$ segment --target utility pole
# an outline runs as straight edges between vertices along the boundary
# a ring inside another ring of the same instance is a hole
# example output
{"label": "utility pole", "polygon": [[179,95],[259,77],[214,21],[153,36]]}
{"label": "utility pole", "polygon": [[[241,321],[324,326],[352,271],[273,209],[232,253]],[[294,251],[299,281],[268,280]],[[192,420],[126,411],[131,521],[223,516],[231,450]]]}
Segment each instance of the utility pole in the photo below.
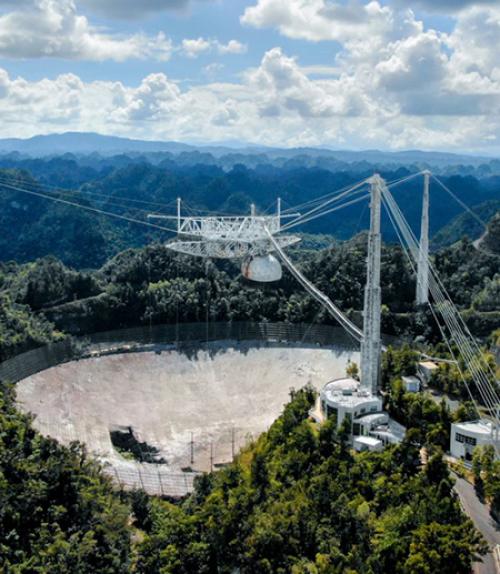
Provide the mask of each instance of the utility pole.
{"label": "utility pole", "polygon": [[193,432],[191,432],[190,451],[190,464],[193,465],[194,463],[194,447]]}
{"label": "utility pole", "polygon": [[429,291],[429,194],[430,178],[431,172],[427,170],[423,172],[424,180],[422,211],[421,228],[417,274],[416,301],[417,305],[423,305],[428,303]]}
{"label": "utility pole", "polygon": [[370,221],[370,229],[368,239],[367,276],[364,298],[363,321],[363,339],[361,345],[361,386],[375,395],[379,389],[381,342],[381,292],[380,281],[381,259],[381,235],[380,231],[381,211],[381,197],[385,182],[377,173],[376,174],[369,179],[371,196],[370,207],[371,212]]}

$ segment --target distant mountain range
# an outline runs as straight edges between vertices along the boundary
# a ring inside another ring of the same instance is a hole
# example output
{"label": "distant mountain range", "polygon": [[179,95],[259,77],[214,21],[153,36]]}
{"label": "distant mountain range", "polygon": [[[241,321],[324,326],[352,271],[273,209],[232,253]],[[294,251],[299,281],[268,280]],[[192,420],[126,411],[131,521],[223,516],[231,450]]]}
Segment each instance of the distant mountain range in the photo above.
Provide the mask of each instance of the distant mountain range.
{"label": "distant mountain range", "polygon": [[[465,165],[475,167],[493,162],[500,164],[500,159],[449,153],[412,150],[393,152],[374,150],[355,151],[345,150],[333,150],[322,148],[271,148],[259,146],[247,146],[235,147],[211,145],[201,146],[166,141],[149,141],[110,136],[93,133],[65,132],[60,134],[40,135],[27,139],[12,138],[0,140],[0,155],[16,153],[32,157],[41,157],[64,154],[87,155],[95,153],[105,156],[120,154],[149,154],[163,152],[178,155],[184,153],[198,152],[202,155],[209,154],[215,158],[226,156],[261,156],[260,161],[264,163],[281,158],[285,160],[289,159],[320,158],[346,163],[366,162],[370,164],[381,164],[406,166],[414,164],[441,167],[452,165]],[[253,157],[253,162],[258,158]]]}

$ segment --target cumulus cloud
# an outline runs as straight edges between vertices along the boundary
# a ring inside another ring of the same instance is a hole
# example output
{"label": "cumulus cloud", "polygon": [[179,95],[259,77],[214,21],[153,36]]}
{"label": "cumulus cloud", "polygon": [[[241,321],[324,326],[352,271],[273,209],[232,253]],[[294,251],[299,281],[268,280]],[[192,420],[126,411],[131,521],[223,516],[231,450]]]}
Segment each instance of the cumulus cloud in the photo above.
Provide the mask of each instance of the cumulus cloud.
{"label": "cumulus cloud", "polygon": [[127,122],[160,120],[166,115],[175,111],[176,107],[180,100],[180,91],[177,85],[169,80],[164,74],[158,73],[147,76],[136,89],[123,90],[120,103],[111,113],[111,118],[115,121],[119,122],[123,121]]}
{"label": "cumulus cloud", "polygon": [[202,53],[210,51],[212,46],[211,42],[201,37],[195,39],[184,39],[182,42],[182,50],[185,55],[190,58],[195,58],[202,54]]}
{"label": "cumulus cloud", "polygon": [[364,107],[364,97],[350,86],[348,81],[333,80],[334,81],[313,81],[301,70],[295,59],[288,57],[278,48],[274,48],[266,53],[258,69],[248,72],[246,79],[249,87],[256,93],[256,105],[260,116],[281,116],[289,114],[298,115],[303,118],[354,115],[360,115]]}
{"label": "cumulus cloud", "polygon": [[196,58],[202,54],[215,51],[220,55],[233,54],[241,54],[247,52],[247,46],[234,39],[230,40],[227,44],[222,43],[215,39],[206,39],[202,37],[195,39],[183,39],[181,46],[181,50],[183,54],[190,58]]}
{"label": "cumulus cloud", "polygon": [[342,2],[328,2],[323,0],[258,0],[258,4],[246,8],[241,18],[241,23],[258,28],[275,27],[285,36],[313,41],[332,40],[339,41],[343,43],[372,36],[379,36],[386,33],[391,27],[392,12],[389,7],[384,7],[375,1],[365,4],[357,0],[350,0],[346,3]]}
{"label": "cumulus cloud", "polygon": [[122,61],[132,58],[152,58],[165,61],[170,57],[172,49],[171,41],[161,32],[156,36],[137,34],[125,36],[105,33],[92,27],[86,17],[77,13],[76,6],[72,0],[34,0],[16,4],[16,9],[0,16],[0,56],[10,58],[25,58],[52,57],[68,59],[104,60],[108,59]]}
{"label": "cumulus cloud", "polygon": [[[28,82],[20,78],[11,78],[0,69],[0,123],[2,136],[68,130],[94,131],[139,137],[193,141],[220,141],[237,139],[267,145],[318,145],[396,148],[415,147],[483,151],[500,149],[500,67],[497,61],[497,39],[500,33],[500,8],[493,6],[473,6],[457,13],[454,28],[445,33],[427,28],[410,13],[371,2],[370,10],[383,15],[383,24],[376,25],[377,33],[363,42],[363,34],[337,35],[341,50],[324,75],[314,67],[301,67],[298,60],[276,47],[264,53],[259,65],[242,73],[238,81],[219,83],[213,80],[219,67],[205,67],[207,82],[183,89],[171,78],[162,73],[148,75],[136,87],[119,82],[83,82],[73,74],[39,82]],[[238,53],[239,45],[201,37],[185,41],[178,49],[193,57],[205,53]],[[365,19],[366,4],[351,2],[342,13],[343,21],[354,30],[356,21],[355,10],[361,11],[361,28],[374,25]],[[306,5],[314,6],[319,18],[338,19],[337,3],[309,0]],[[290,7],[298,7],[298,0],[280,4],[277,0],[260,0],[259,5],[281,6],[288,15]],[[302,29],[301,34],[318,38],[318,23],[312,19],[309,31]]]}
{"label": "cumulus cloud", "polygon": [[247,46],[239,41],[232,39],[227,44],[216,42],[216,46],[217,50],[220,54],[242,54],[247,52]]}

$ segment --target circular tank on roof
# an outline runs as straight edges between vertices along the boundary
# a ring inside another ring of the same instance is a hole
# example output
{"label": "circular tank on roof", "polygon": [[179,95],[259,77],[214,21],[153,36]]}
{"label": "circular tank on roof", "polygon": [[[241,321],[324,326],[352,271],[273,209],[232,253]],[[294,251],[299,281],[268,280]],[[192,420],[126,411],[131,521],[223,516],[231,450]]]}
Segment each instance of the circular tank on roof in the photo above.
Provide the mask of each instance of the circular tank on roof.
{"label": "circular tank on roof", "polygon": [[256,256],[245,259],[242,264],[241,271],[244,277],[250,280],[258,282],[270,282],[279,281],[282,276],[282,269],[278,260],[272,255],[269,254],[264,256]]}

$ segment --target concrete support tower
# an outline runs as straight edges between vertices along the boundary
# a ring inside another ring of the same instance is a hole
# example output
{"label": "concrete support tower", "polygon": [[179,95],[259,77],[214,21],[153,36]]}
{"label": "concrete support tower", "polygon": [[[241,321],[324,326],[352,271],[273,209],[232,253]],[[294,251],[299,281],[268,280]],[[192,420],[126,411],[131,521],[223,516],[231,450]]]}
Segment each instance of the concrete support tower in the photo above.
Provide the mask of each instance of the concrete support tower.
{"label": "concrete support tower", "polygon": [[381,260],[381,235],[380,231],[381,209],[381,196],[385,181],[376,173],[369,181],[371,188],[371,200],[370,207],[371,211],[370,230],[368,240],[367,277],[364,299],[363,322],[363,338],[361,346],[361,386],[375,395],[379,389],[381,345],[381,291],[380,282]]}
{"label": "concrete support tower", "polygon": [[421,230],[417,274],[416,301],[417,305],[423,305],[428,302],[429,284],[429,197],[430,171],[424,171],[424,184],[422,210]]}

